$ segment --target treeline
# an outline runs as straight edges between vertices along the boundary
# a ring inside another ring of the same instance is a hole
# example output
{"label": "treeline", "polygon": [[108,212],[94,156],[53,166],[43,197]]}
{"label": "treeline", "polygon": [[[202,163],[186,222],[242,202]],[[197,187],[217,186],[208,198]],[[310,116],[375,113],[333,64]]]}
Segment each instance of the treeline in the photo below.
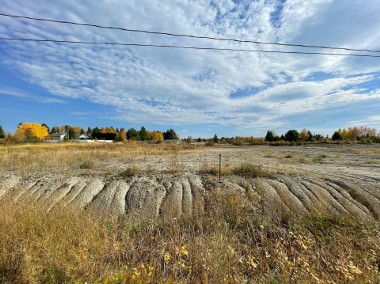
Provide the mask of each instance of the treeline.
{"label": "treeline", "polygon": [[332,136],[332,140],[337,141],[354,141],[371,142],[380,143],[380,135],[375,128],[371,128],[363,126],[359,127],[351,127],[347,129],[337,129]]}
{"label": "treeline", "polygon": [[310,130],[304,129],[300,132],[296,130],[291,130],[287,131],[284,135],[279,136],[273,131],[267,131],[267,133],[265,137],[265,141],[270,142],[286,141],[289,142],[300,142],[298,141],[307,142],[320,142],[324,141],[329,138],[328,136],[324,137],[323,135],[319,134],[312,134]]}
{"label": "treeline", "polygon": [[123,142],[124,141],[144,141],[161,142],[165,140],[175,140],[179,139],[177,134],[172,128],[164,132],[158,131],[148,131],[144,126],[139,130],[132,128],[125,130],[125,128],[101,127],[102,128],[97,127],[93,128],[89,127],[86,130],[81,127],[66,125],[49,127],[46,123],[41,124],[37,123],[20,123],[14,135],[10,134],[5,134],[0,124],[0,138],[7,140],[4,142],[37,142],[43,140],[56,140],[57,134],[62,136],[65,141],[82,139],[85,140],[89,139],[102,140],[110,140]]}
{"label": "treeline", "polygon": [[182,139],[188,143],[193,142],[205,142],[206,146],[211,146],[216,143],[238,145],[258,145],[263,144],[278,145],[282,145],[318,142],[337,142],[342,141],[351,143],[355,142],[364,143],[380,143],[380,133],[375,128],[371,128],[364,126],[359,127],[351,127],[347,129],[337,129],[331,137],[316,133],[313,134],[310,130],[304,129],[300,132],[296,130],[289,130],[285,133],[281,135],[277,135],[275,131],[268,130],[265,137],[244,137],[240,136],[232,137],[223,137],[219,138],[215,133],[214,138],[204,139],[199,138],[194,140],[190,135],[187,139]]}

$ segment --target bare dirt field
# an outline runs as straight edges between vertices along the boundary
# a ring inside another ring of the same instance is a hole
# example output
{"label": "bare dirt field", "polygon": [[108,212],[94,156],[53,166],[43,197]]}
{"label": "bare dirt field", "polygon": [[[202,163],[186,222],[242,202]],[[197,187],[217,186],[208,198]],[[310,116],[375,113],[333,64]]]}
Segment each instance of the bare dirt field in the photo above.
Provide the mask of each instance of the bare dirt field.
{"label": "bare dirt field", "polygon": [[[241,147],[220,145],[211,147],[193,145],[187,146],[165,145],[85,145],[65,144],[63,145],[38,145],[5,147],[1,148],[0,197],[11,199],[15,204],[24,203],[43,203],[49,211],[56,206],[69,206],[83,210],[93,210],[97,212],[115,212],[119,214],[137,214],[148,217],[163,216],[175,217],[184,215],[199,214],[213,206],[214,198],[229,200],[233,197],[242,199],[246,205],[251,207],[274,220],[281,221],[292,216],[300,216],[316,213],[350,216],[364,220],[380,219],[380,145],[340,145],[322,144],[298,146],[245,146]],[[221,182],[218,181],[219,157],[220,153],[222,160],[222,171]]]}

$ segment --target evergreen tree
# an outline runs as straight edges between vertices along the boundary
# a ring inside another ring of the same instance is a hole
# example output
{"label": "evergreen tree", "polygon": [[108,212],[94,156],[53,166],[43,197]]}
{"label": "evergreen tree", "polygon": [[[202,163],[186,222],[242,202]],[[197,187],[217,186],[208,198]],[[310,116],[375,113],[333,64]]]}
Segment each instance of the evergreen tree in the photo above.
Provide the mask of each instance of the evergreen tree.
{"label": "evergreen tree", "polygon": [[59,127],[58,126],[54,126],[54,128],[53,126],[50,132],[51,133],[59,133]]}
{"label": "evergreen tree", "polygon": [[166,140],[178,140],[179,138],[175,131],[172,129],[171,129],[167,130],[167,131],[163,133],[165,141]]}
{"label": "evergreen tree", "polygon": [[213,138],[213,142],[215,143],[219,143],[219,139],[216,134],[215,134]]}
{"label": "evergreen tree", "polygon": [[140,140],[140,137],[138,131],[137,132],[134,128],[130,128],[130,130],[129,128],[126,134],[128,140]]}
{"label": "evergreen tree", "polygon": [[145,141],[149,139],[148,138],[147,132],[144,126],[142,126],[139,132],[139,134],[141,141]]}
{"label": "evergreen tree", "polygon": [[308,132],[308,141],[313,141],[314,139],[314,138],[313,134],[309,131]]}
{"label": "evergreen tree", "polygon": [[275,139],[275,135],[273,131],[267,131],[267,133],[265,137],[265,141],[269,142],[273,142]]}
{"label": "evergreen tree", "polygon": [[97,140],[97,135],[101,133],[100,129],[97,127],[95,127],[92,132],[91,135],[94,140],[96,138]]}
{"label": "evergreen tree", "polygon": [[69,127],[68,136],[69,140],[74,140],[75,138],[75,132],[73,128],[71,127]]}
{"label": "evergreen tree", "polygon": [[337,141],[338,140],[342,140],[342,135],[337,131],[335,131],[332,137],[332,140]]}
{"label": "evergreen tree", "polygon": [[291,141],[296,142],[300,140],[298,131],[294,130],[289,130],[285,135],[285,140],[287,141]]}
{"label": "evergreen tree", "polygon": [[48,125],[44,123],[42,123],[42,126],[46,127],[48,132],[49,133],[50,133],[50,129]]}
{"label": "evergreen tree", "polygon": [[4,138],[5,137],[5,133],[1,125],[0,126],[0,138]]}

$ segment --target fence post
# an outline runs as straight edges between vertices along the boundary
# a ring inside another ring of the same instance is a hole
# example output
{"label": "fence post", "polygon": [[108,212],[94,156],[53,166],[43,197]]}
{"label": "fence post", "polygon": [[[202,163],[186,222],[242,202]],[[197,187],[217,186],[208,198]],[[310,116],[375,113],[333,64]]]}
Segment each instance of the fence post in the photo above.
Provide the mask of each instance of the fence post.
{"label": "fence post", "polygon": [[222,154],[219,154],[219,179],[218,180],[220,184],[221,182],[221,164]]}

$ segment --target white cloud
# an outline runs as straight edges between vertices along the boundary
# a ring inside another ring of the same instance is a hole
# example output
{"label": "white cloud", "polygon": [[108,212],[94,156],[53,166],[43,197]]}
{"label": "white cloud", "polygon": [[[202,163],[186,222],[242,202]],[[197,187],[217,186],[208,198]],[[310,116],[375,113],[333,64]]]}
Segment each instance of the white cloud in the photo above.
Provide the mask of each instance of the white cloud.
{"label": "white cloud", "polygon": [[[278,127],[284,125],[284,116],[315,110],[338,108],[345,104],[380,99],[378,86],[373,86],[365,94],[360,84],[376,79],[380,70],[379,59],[356,59],[334,56],[311,56],[144,48],[130,48],[111,46],[87,46],[26,43],[11,43],[6,48],[7,57],[1,61],[22,72],[24,77],[46,89],[57,98],[47,98],[47,102],[58,102],[65,98],[79,98],[115,108],[111,118],[133,122],[180,125],[187,124],[210,124],[231,125],[243,127]],[[380,19],[374,12],[378,4],[376,0],[363,2],[323,0],[307,1],[287,1],[279,11],[275,1],[150,1],[95,1],[82,5],[72,0],[61,2],[31,1],[3,2],[2,12],[8,13],[132,28],[221,37],[229,37],[267,41],[276,41],[380,49]],[[150,35],[29,21],[23,21],[0,17],[0,36],[65,39],[72,40],[154,43],[257,49],[255,45]],[[257,87],[262,90],[240,99],[231,99],[230,94],[236,90]],[[320,80],[310,80],[309,76],[318,72],[328,73],[331,78]],[[263,49],[290,50],[284,47],[262,46]],[[277,13],[278,25],[272,22],[273,13]]]}
{"label": "white cloud", "polygon": [[35,101],[43,103],[67,103],[63,100],[58,98],[52,97],[47,97],[32,95],[29,94],[19,90],[4,89],[0,89],[0,95],[4,95],[11,96],[23,99],[24,100]]}

